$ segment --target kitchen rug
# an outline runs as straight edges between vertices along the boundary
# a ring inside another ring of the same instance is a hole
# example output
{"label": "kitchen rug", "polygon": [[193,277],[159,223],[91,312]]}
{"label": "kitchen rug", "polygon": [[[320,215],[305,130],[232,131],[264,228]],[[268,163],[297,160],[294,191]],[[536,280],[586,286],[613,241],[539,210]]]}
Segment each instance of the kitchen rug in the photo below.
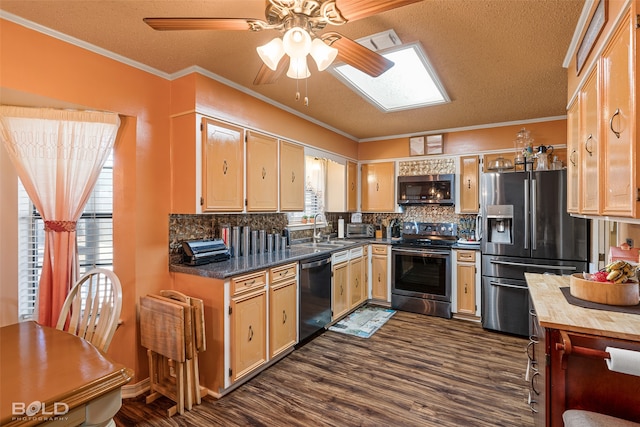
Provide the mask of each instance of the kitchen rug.
{"label": "kitchen rug", "polygon": [[363,338],[369,338],[397,312],[388,308],[372,306],[366,306],[358,309],[335,324],[329,327],[329,330],[341,333],[352,335]]}

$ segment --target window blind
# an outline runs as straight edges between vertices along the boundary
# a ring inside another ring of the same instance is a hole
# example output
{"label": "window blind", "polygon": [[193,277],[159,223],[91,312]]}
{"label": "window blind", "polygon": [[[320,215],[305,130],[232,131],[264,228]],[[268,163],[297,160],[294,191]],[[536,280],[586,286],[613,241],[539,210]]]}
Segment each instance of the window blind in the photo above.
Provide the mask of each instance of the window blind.
{"label": "window blind", "polygon": [[[113,269],[113,154],[111,154],[103,167],[95,187],[76,226],[76,230],[80,270],[80,275],[95,267]],[[20,320],[28,320],[33,319],[43,261],[44,249],[44,222],[29,198],[21,183],[19,181],[18,198],[18,207],[19,211],[18,220],[19,239],[18,246],[19,255],[18,290],[18,312]]]}

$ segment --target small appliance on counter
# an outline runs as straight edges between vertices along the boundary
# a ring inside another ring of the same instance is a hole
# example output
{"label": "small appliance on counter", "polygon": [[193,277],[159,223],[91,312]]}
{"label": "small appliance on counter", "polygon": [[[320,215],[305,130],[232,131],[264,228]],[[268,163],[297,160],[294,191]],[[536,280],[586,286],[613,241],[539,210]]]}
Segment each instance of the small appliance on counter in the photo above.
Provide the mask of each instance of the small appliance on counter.
{"label": "small appliance on counter", "polygon": [[230,258],[230,252],[222,239],[213,239],[209,240],[200,240],[184,241],[182,242],[183,254],[183,263],[194,266],[207,264],[213,262],[217,262],[226,260]]}
{"label": "small appliance on counter", "polygon": [[348,223],[346,227],[346,238],[373,238],[375,234],[375,230],[373,224],[353,223]]}

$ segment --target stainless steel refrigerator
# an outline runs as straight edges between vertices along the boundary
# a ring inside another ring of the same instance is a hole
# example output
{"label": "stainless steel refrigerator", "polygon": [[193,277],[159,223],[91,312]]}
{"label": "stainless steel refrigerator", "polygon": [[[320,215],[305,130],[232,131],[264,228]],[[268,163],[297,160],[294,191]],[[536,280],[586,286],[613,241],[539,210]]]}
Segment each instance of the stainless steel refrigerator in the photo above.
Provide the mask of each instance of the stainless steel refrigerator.
{"label": "stainless steel refrigerator", "polygon": [[483,234],[481,242],[482,262],[482,326],[487,329],[523,336],[527,336],[529,332],[529,294],[524,276],[525,272],[567,275],[575,272],[588,271],[589,239],[589,220],[571,217],[566,211],[566,170],[546,171],[496,172],[482,174],[482,212]]}

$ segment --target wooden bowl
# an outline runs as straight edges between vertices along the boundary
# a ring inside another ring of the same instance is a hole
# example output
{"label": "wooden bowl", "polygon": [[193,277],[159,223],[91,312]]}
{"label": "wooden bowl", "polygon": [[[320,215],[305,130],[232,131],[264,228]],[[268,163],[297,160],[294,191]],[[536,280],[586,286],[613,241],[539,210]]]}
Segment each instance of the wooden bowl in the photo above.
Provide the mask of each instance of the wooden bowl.
{"label": "wooden bowl", "polygon": [[630,306],[637,305],[640,301],[640,287],[638,282],[629,282],[618,284],[592,281],[584,279],[582,273],[573,273],[570,278],[570,291],[571,295],[577,298],[592,302],[610,305],[625,306]]}

